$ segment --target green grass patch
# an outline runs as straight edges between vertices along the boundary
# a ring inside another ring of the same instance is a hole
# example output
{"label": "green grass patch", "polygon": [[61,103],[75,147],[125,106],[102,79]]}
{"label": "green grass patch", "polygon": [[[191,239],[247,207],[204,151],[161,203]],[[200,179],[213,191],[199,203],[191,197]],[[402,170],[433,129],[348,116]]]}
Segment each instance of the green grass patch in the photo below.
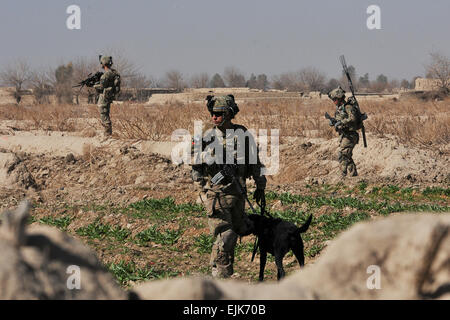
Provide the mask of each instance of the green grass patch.
{"label": "green grass patch", "polygon": [[81,227],[76,230],[76,233],[81,236],[85,236],[91,239],[98,239],[113,238],[121,242],[125,240],[129,237],[131,233],[130,231],[119,226],[115,227],[109,226],[111,225],[104,224],[96,220],[96,221],[84,227]]}
{"label": "green grass patch", "polygon": [[199,236],[194,238],[194,245],[197,249],[198,254],[199,253],[211,253],[212,247],[214,242],[214,238],[211,235],[207,234],[202,234]]}
{"label": "green grass patch", "polygon": [[122,260],[118,263],[112,263],[107,265],[107,269],[112,273],[119,283],[119,284],[123,286],[127,285],[129,281],[135,281],[133,282],[174,277],[176,277],[180,272],[167,270],[162,270],[151,267],[141,268],[137,268],[134,262],[126,262]]}
{"label": "green grass patch", "polygon": [[57,227],[58,228],[65,231],[70,224],[73,220],[73,217],[67,216],[55,217],[51,216],[47,216],[39,219],[39,223]]}
{"label": "green grass patch", "polygon": [[29,215],[29,216],[27,220],[27,224],[31,224],[37,221],[36,217],[32,215]]}
{"label": "green grass patch", "polygon": [[400,189],[400,188],[394,185],[389,185],[381,188],[381,192],[384,194],[394,194],[401,190]]}
{"label": "green grass patch", "polygon": [[194,213],[201,213],[204,211],[203,206],[196,204],[190,203],[186,203],[177,205],[172,197],[168,197],[160,199],[147,199],[133,203],[127,208],[131,213],[132,216],[138,218],[147,218],[156,220],[161,221],[169,221],[175,218],[177,214],[182,213],[191,215]]}
{"label": "green grass patch", "polygon": [[308,213],[302,211],[290,210],[287,210],[283,211],[275,211],[271,212],[271,215],[275,218],[280,218],[287,221],[291,222],[300,226],[301,225],[306,222],[307,219],[309,215]]}
{"label": "green grass patch", "polygon": [[107,211],[110,207],[106,205],[94,204],[96,203],[90,203],[92,204],[88,204],[81,207],[81,210],[84,212],[92,211],[97,212]]}
{"label": "green grass patch", "polygon": [[236,256],[237,255],[239,255],[244,252],[247,253],[252,253],[253,251],[254,241],[250,242],[247,242],[239,243],[239,239],[235,249]]}
{"label": "green grass patch", "polygon": [[[373,210],[385,215],[393,212],[412,211],[422,211],[445,212],[450,211],[450,206],[444,206],[432,204],[404,204],[397,201],[397,202],[371,200],[366,201],[351,197],[322,197],[324,196],[316,197],[299,195],[295,195],[288,193],[283,193],[278,195],[278,199],[280,199],[283,204],[302,203],[307,203],[310,208],[319,208],[326,205],[338,209],[342,209],[348,207],[363,211],[368,211]],[[390,192],[395,189],[389,188]]]}
{"label": "green grass patch", "polygon": [[325,246],[322,244],[316,244],[312,246],[309,249],[305,250],[305,256],[310,257],[310,258],[314,257],[320,253]]}
{"label": "green grass patch", "polygon": [[436,195],[440,196],[444,195],[445,196],[450,197],[450,188],[446,188],[446,189],[438,187],[428,187],[421,193],[425,196],[429,196],[432,195],[436,196]]}
{"label": "green grass patch", "polygon": [[355,212],[345,216],[340,212],[333,212],[332,214],[328,214],[317,217],[315,222],[319,224],[318,228],[322,233],[322,240],[327,240],[333,238],[337,233],[347,229],[352,225],[358,222],[366,220],[370,218],[369,214],[365,212]]}
{"label": "green grass patch", "polygon": [[361,181],[358,185],[357,187],[361,193],[364,193],[366,190],[368,185],[367,182],[363,181]]}
{"label": "green grass patch", "polygon": [[413,188],[408,188],[410,187],[401,189],[401,194],[406,195],[411,195],[414,190]]}
{"label": "green grass patch", "polygon": [[143,246],[147,246],[149,242],[152,242],[165,245],[173,245],[179,238],[182,235],[183,231],[179,230],[167,230],[162,232],[158,230],[156,226],[153,226],[139,233],[135,237],[135,241],[137,245]]}

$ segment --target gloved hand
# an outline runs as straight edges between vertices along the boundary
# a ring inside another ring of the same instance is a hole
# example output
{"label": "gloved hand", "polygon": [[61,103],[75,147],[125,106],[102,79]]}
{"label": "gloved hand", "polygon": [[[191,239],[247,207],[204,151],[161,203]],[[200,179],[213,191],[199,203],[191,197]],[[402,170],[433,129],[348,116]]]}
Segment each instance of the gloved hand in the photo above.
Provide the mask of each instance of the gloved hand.
{"label": "gloved hand", "polygon": [[356,99],[352,96],[348,98],[347,103],[351,104],[352,105],[358,104],[357,103]]}
{"label": "gloved hand", "polygon": [[253,197],[257,203],[261,203],[264,199],[265,201],[265,190],[263,189],[256,189],[253,195]]}
{"label": "gloved hand", "polygon": [[341,121],[337,121],[334,125],[335,129],[337,130],[341,130],[343,125],[342,126],[342,122]]}

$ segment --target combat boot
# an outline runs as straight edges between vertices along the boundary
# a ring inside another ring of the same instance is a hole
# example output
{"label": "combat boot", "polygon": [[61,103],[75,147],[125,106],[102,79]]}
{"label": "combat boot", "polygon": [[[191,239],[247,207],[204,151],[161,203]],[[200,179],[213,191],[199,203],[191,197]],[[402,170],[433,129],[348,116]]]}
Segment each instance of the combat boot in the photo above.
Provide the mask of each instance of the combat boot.
{"label": "combat boot", "polygon": [[112,127],[110,126],[105,126],[104,133],[105,136],[112,136]]}
{"label": "combat boot", "polygon": [[356,165],[353,163],[351,163],[348,167],[348,168],[350,175],[351,176],[356,177],[354,176],[358,176],[357,169],[356,170]]}
{"label": "combat boot", "polygon": [[212,268],[212,277],[217,278],[223,279],[228,278],[232,275],[234,271],[233,268],[233,262],[234,258],[232,254],[225,252],[219,252],[219,254],[217,255],[215,263],[213,263]]}
{"label": "combat boot", "polygon": [[340,159],[339,164],[339,165],[341,172],[341,178],[345,178],[347,176],[347,172],[348,166],[347,162],[342,160],[343,159]]}
{"label": "combat boot", "polygon": [[109,126],[104,126],[104,129],[102,135],[102,140],[100,141],[104,142],[112,138],[112,128]]}

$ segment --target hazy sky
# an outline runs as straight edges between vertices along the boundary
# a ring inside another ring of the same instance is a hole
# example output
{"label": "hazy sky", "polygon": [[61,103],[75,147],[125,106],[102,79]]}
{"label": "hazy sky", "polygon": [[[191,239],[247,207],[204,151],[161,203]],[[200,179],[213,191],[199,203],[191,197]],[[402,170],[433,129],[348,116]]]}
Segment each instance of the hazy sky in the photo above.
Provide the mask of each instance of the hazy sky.
{"label": "hazy sky", "polygon": [[[119,49],[137,65],[144,74],[160,77],[169,69],[177,69],[187,76],[198,72],[222,73],[226,66],[235,66],[248,76],[252,73],[265,73],[269,75],[298,70],[303,67],[314,66],[332,77],[340,75],[341,69],[338,59],[340,54],[345,54],[347,63],[355,66],[359,76],[367,72],[372,80],[381,72],[389,77],[411,79],[414,75],[424,75],[424,66],[429,60],[429,53],[434,50],[450,56],[450,0],[425,0],[318,0],[314,1],[284,0],[230,0],[226,1],[210,0],[69,0],[48,1],[2,0],[0,12],[0,34],[1,44],[0,68],[16,58],[26,58],[32,66],[54,66],[78,56],[97,56],[109,48]],[[77,4],[81,9],[81,30],[67,30],[67,6]],[[366,25],[368,6],[374,4],[381,8],[381,30],[369,30]]]}

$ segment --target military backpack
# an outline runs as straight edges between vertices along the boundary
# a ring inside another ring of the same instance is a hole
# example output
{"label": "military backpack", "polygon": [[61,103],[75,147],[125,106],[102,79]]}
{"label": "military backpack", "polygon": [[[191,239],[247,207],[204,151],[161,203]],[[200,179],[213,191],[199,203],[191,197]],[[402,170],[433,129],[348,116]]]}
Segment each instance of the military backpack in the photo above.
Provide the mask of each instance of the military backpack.
{"label": "military backpack", "polygon": [[354,130],[358,130],[362,129],[364,120],[367,119],[367,115],[365,113],[361,113],[359,106],[356,102],[351,96],[345,104],[351,106],[350,110],[354,116],[355,120],[354,122],[350,123],[349,124],[350,129]]}

